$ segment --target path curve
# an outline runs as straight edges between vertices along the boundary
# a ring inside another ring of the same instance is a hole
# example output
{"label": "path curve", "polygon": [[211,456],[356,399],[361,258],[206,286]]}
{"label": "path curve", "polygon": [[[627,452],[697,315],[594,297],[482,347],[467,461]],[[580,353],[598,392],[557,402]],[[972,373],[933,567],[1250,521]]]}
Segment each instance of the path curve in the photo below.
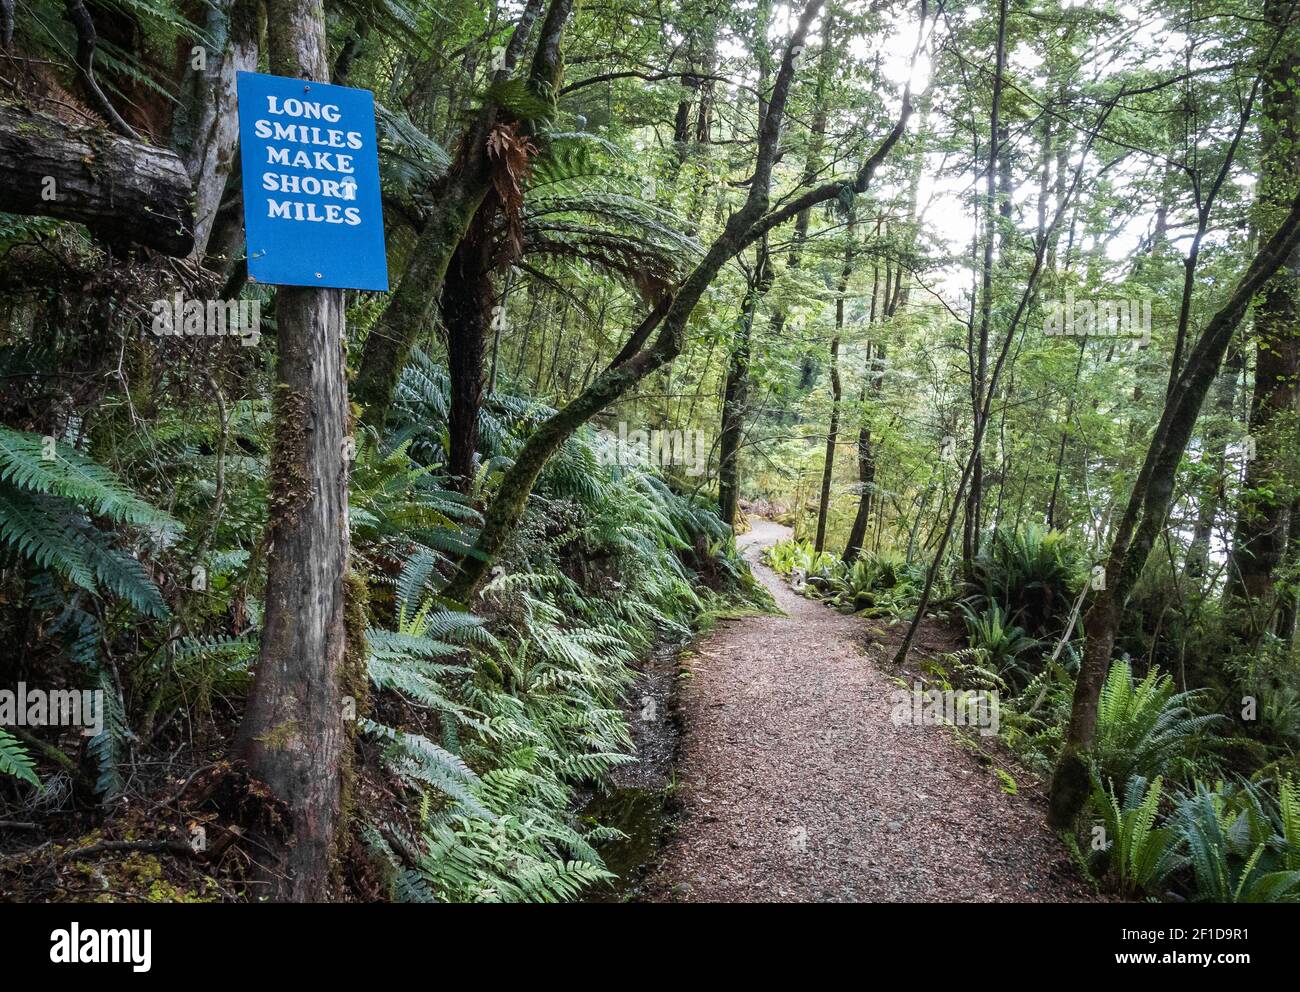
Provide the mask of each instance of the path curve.
{"label": "path curve", "polygon": [[681,820],[643,890],[646,898],[663,901],[1083,901],[1095,898],[1077,876],[1062,845],[1043,825],[1042,801],[1024,793],[1007,796],[985,766],[956,742],[949,727],[894,726],[890,695],[897,687],[864,651],[868,623],[792,593],[786,582],[759,561],[761,549],[789,535],[789,529],[759,519],[738,541],[753,569],[787,615],[725,620],[682,662],[691,675],[682,682],[680,705],[685,729],[678,770]]}

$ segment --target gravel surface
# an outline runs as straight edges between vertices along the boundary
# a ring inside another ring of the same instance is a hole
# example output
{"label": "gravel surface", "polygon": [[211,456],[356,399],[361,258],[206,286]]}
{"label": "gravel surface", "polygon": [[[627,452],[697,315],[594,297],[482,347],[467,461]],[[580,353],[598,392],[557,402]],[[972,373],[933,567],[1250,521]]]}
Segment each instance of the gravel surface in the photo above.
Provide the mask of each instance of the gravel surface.
{"label": "gravel surface", "polygon": [[[1043,824],[1042,798],[1023,788],[1014,796],[1005,794],[985,764],[958,742],[948,726],[894,726],[890,694],[898,688],[866,652],[869,624],[793,593],[782,579],[757,560],[762,548],[789,535],[788,529],[761,519],[739,540],[754,570],[789,616],[749,617],[724,622],[682,662],[689,675],[682,686],[680,704],[685,724],[679,767],[681,819],[642,893],[654,901],[1092,901],[1096,896],[1078,877],[1065,850]],[[886,638],[898,643],[902,629],[889,628]]]}

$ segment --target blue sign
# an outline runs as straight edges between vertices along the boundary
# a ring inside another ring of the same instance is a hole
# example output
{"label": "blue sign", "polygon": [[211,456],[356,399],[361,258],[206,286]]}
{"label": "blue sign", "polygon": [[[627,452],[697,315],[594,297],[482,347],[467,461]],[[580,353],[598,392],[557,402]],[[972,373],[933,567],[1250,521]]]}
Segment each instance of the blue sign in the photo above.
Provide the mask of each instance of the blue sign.
{"label": "blue sign", "polygon": [[249,280],[271,284],[381,290],[388,288],[373,95],[370,91],[251,72],[238,72],[237,91]]}

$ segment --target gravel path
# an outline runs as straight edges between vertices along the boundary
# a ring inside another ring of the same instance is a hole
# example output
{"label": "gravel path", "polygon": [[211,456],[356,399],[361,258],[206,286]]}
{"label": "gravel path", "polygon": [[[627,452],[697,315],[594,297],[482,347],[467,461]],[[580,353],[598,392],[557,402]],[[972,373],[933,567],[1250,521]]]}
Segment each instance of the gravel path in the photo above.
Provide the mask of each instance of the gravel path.
{"label": "gravel path", "polygon": [[685,731],[678,774],[683,815],[644,891],[647,899],[665,901],[1092,901],[1091,889],[1078,880],[1064,848],[1044,826],[1042,800],[1022,787],[1016,797],[1005,794],[992,774],[942,726],[894,726],[890,695],[897,687],[864,652],[868,623],[792,593],[785,582],[756,559],[762,548],[789,535],[787,529],[763,520],[739,541],[756,573],[788,616],[752,617],[723,622],[683,663],[691,674],[681,688]]}

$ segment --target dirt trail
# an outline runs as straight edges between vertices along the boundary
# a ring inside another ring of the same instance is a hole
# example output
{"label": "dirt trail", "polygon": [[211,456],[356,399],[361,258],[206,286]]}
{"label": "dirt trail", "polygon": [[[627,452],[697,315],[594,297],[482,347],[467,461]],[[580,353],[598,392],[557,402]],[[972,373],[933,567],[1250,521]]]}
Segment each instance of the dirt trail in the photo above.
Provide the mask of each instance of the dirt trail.
{"label": "dirt trail", "polygon": [[1091,890],[1077,879],[1064,849],[1042,824],[1042,801],[1028,794],[1006,795],[986,767],[956,742],[950,727],[894,726],[890,695],[897,687],[864,651],[868,623],[792,593],[784,581],[757,560],[761,549],[790,534],[786,527],[758,520],[739,541],[754,570],[788,615],[723,621],[686,662],[691,674],[680,690],[685,729],[679,772],[682,819],[643,891],[648,899],[666,901],[1076,901],[1093,899]]}

